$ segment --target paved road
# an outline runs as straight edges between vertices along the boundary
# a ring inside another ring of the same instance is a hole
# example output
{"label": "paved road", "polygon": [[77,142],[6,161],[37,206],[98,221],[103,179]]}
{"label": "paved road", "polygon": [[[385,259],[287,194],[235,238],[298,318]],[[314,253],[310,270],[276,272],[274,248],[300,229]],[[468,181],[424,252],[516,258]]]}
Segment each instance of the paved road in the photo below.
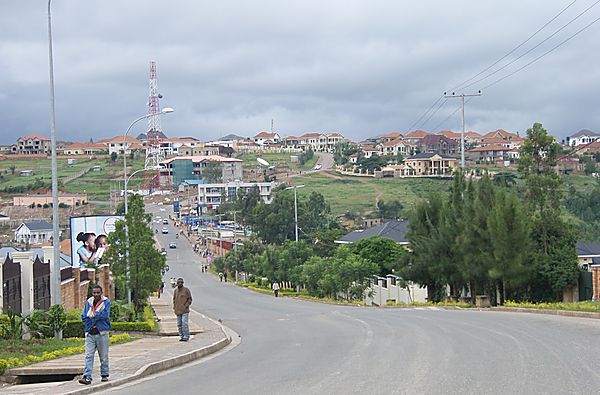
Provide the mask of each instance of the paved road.
{"label": "paved road", "polygon": [[[597,368],[600,361],[600,320],[495,312],[361,308],[326,305],[254,293],[230,284],[221,284],[213,275],[199,272],[192,253],[182,240],[178,240],[178,250],[169,252],[170,276],[183,276],[194,295],[194,307],[223,322],[241,335],[241,344],[221,356],[115,391],[119,393],[148,394],[160,393],[205,394],[538,394],[593,394],[600,392],[600,375]],[[161,242],[176,240],[173,233],[166,237],[159,235]]]}

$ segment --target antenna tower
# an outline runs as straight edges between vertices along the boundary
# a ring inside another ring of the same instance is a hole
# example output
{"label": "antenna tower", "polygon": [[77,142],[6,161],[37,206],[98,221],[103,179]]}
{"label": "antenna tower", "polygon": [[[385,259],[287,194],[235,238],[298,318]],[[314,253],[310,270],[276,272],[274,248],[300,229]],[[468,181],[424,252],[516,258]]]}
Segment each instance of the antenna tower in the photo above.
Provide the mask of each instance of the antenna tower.
{"label": "antenna tower", "polygon": [[[153,114],[148,119],[147,144],[145,163],[145,169],[155,169],[159,167],[160,162],[164,160],[164,156],[160,149],[160,140],[163,135],[161,128],[159,99],[163,97],[158,92],[156,62],[151,60],[150,65],[149,94],[149,99],[148,103],[149,109],[148,114]],[[144,189],[153,190],[159,187],[159,180],[158,175],[155,170],[146,170],[144,173]]]}

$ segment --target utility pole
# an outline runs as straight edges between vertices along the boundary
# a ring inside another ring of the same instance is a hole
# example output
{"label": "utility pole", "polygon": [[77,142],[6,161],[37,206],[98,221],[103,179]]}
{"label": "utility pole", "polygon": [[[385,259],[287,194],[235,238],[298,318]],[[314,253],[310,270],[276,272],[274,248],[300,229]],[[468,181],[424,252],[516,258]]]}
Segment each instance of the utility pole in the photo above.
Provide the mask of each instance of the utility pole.
{"label": "utility pole", "polygon": [[476,92],[478,93],[472,94],[461,94],[457,95],[453,91],[451,95],[447,95],[444,91],[444,98],[461,98],[461,115],[462,113],[461,121],[462,125],[461,134],[461,169],[464,173],[465,165],[465,156],[464,149],[465,149],[464,145],[465,137],[464,139],[465,127],[465,118],[464,111],[465,97],[471,97],[482,96],[481,91]]}
{"label": "utility pole", "polygon": [[299,185],[297,186],[293,186],[285,188],[286,190],[293,189],[294,189],[294,208],[295,228],[295,239],[296,243],[297,243],[299,239],[298,234],[298,221],[297,200],[297,188],[301,188],[305,186],[303,185]]}

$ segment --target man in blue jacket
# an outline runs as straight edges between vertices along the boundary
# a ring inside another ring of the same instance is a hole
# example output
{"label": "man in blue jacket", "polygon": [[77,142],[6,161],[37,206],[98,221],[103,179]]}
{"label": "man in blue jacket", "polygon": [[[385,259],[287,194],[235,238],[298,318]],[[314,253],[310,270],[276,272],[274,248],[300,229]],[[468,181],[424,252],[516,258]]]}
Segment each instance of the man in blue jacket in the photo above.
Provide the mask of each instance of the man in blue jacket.
{"label": "man in blue jacket", "polygon": [[92,374],[95,352],[98,351],[101,367],[100,366],[101,381],[108,381],[109,375],[109,361],[108,357],[109,343],[109,330],[111,330],[110,317],[110,303],[109,299],[102,295],[102,289],[100,285],[95,285],[92,290],[92,297],[86,301],[82,315],[82,320],[85,326],[85,366],[83,376],[79,381],[82,384],[89,385],[92,381]]}

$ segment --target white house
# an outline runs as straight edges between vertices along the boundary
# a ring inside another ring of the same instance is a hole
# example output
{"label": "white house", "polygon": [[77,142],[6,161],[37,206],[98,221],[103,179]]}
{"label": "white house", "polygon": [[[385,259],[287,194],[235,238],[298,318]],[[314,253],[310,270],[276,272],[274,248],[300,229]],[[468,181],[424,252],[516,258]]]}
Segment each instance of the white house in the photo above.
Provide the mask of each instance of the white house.
{"label": "white house", "polygon": [[31,243],[29,244],[48,242],[51,240],[53,232],[52,224],[45,221],[33,221],[28,223],[22,223],[15,231],[14,237],[15,241],[22,243]]}
{"label": "white house", "polygon": [[583,129],[572,135],[567,137],[567,144],[572,147],[590,143],[596,141],[600,141],[600,134],[591,131],[586,129]]}
{"label": "white house", "polygon": [[278,133],[271,133],[263,131],[254,136],[254,142],[259,145],[263,145],[268,142],[273,143],[278,143],[282,140]]}
{"label": "white house", "polygon": [[256,188],[259,196],[265,203],[269,204],[272,200],[272,190],[277,184],[273,182],[251,182],[233,181],[235,182],[222,183],[200,184],[198,186],[198,202],[200,206],[205,206],[209,208],[218,208],[222,203],[223,196],[228,201],[234,200],[240,190],[248,192]]}

